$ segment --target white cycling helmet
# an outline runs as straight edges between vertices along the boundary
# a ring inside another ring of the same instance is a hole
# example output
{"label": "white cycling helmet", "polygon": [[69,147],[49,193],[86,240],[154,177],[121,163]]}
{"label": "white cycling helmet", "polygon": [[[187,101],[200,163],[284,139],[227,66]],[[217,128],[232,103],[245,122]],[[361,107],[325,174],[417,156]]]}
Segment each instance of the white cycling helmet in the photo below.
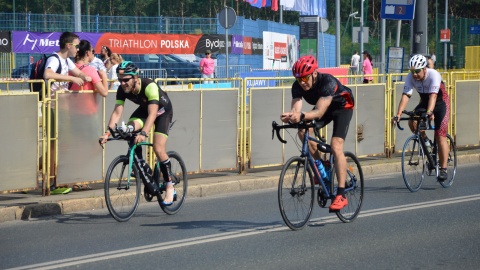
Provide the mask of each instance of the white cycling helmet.
{"label": "white cycling helmet", "polygon": [[410,67],[412,67],[415,69],[420,69],[426,67],[427,63],[427,61],[426,57],[420,54],[417,54],[412,57],[409,62]]}

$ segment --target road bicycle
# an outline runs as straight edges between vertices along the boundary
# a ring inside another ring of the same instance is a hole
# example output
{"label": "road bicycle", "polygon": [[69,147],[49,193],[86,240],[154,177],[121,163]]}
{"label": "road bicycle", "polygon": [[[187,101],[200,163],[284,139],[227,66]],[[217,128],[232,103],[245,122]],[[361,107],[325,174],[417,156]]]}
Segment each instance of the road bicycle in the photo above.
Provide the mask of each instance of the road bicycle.
{"label": "road bicycle", "polygon": [[[110,129],[111,137],[107,141],[120,140],[124,140],[128,142],[128,150],[126,155],[121,155],[115,158],[111,163],[106,173],[104,186],[105,200],[108,209],[113,218],[120,222],[128,221],[134,214],[138,207],[141,194],[141,183],[144,182],[144,199],[149,202],[156,196],[161,209],[167,214],[172,215],[177,213],[182,207],[185,201],[187,192],[187,171],[184,162],[179,154],[173,151],[167,152],[171,163],[172,180],[175,189],[174,202],[170,205],[166,205],[162,203],[165,197],[166,185],[160,171],[160,163],[156,159],[153,175],[149,165],[139,158],[135,153],[135,148],[144,145],[148,147],[152,147],[153,143],[145,142],[135,144],[135,138],[141,131],[125,131],[120,127],[116,126],[115,130]],[[157,186],[159,192],[155,194],[147,187]],[[147,181],[151,178],[154,183]]]}
{"label": "road bicycle", "polygon": [[[418,122],[412,136],[407,138],[402,151],[402,174],[406,187],[412,192],[416,192],[421,188],[425,175],[438,177],[440,167],[439,162],[438,148],[436,140],[432,142],[429,140],[430,148],[420,134],[422,130],[434,130],[429,121],[425,111],[408,111],[404,110],[402,113],[410,117],[399,118],[396,122],[399,129],[404,130],[400,125],[400,121],[409,120]],[[446,134],[447,142],[449,148],[447,164],[448,177],[446,181],[438,181],[442,187],[447,188],[451,186],[455,178],[457,166],[457,153],[455,143],[450,134]]]}
{"label": "road bicycle", "polygon": [[[338,185],[336,180],[335,165],[335,161],[330,145],[325,143],[325,139],[320,137],[315,121],[292,124],[279,125],[273,120],[272,127],[272,139],[275,131],[278,139],[283,143],[288,143],[280,136],[280,130],[285,129],[291,129],[304,130],[305,134],[301,148],[301,155],[292,157],[283,165],[278,184],[278,200],[280,212],[283,220],[288,227],[293,230],[297,230],[301,229],[306,225],[310,218],[315,200],[315,190],[317,194],[316,197],[317,202],[320,207],[325,208],[329,199],[333,201],[336,195]],[[364,188],[364,181],[363,172],[360,163],[355,155],[350,152],[344,152],[347,162],[347,169],[345,191],[345,195],[348,200],[348,205],[339,211],[335,212],[338,218],[343,222],[347,223],[352,221],[358,216],[363,202]],[[308,141],[314,141],[317,145],[317,149],[322,152],[324,157],[316,163],[308,148]],[[310,137],[308,130],[312,127],[316,137]],[[325,158],[329,153],[329,159]]]}

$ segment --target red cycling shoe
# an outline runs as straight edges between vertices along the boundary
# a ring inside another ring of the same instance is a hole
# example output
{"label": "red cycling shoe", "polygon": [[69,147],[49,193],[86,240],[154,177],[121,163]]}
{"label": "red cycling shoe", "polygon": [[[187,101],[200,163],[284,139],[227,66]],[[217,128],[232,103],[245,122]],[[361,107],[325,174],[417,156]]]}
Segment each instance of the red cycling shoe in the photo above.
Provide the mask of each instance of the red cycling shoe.
{"label": "red cycling shoe", "polygon": [[329,208],[330,211],[338,211],[342,209],[343,208],[348,205],[348,200],[341,195],[337,195],[332,203]]}

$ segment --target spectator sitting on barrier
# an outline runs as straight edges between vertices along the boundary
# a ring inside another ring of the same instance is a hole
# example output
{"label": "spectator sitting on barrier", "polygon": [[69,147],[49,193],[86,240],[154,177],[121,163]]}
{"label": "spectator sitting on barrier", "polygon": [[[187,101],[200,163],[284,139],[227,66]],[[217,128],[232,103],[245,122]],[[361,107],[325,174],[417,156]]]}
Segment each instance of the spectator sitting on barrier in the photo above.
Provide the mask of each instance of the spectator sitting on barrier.
{"label": "spectator sitting on barrier", "polygon": [[103,78],[101,78],[98,71],[94,67],[87,65],[95,58],[94,54],[94,50],[88,40],[81,40],[79,44],[79,49],[75,58],[75,65],[86,74],[92,78],[91,82],[87,82],[82,86],[77,85],[72,83],[69,89],[72,90],[93,90],[97,92],[101,95],[105,97],[108,95],[108,88],[105,87],[105,83],[103,83]]}
{"label": "spectator sitting on barrier", "polygon": [[114,82],[110,82],[110,86],[109,89],[117,90],[120,85],[120,83],[117,76],[116,70],[118,66],[122,61],[123,63],[123,59],[120,54],[114,53],[112,53],[110,59],[111,66],[108,72],[108,79],[110,80],[114,80]]}

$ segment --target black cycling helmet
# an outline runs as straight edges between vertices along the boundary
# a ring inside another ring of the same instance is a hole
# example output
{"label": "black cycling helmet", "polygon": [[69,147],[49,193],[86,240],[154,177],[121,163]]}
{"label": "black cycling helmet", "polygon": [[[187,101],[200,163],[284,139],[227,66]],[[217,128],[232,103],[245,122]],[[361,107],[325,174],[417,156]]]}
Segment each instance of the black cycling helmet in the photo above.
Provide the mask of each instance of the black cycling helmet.
{"label": "black cycling helmet", "polygon": [[137,66],[130,61],[123,61],[123,62],[119,64],[116,70],[117,75],[131,75],[133,76],[138,75],[138,70]]}

